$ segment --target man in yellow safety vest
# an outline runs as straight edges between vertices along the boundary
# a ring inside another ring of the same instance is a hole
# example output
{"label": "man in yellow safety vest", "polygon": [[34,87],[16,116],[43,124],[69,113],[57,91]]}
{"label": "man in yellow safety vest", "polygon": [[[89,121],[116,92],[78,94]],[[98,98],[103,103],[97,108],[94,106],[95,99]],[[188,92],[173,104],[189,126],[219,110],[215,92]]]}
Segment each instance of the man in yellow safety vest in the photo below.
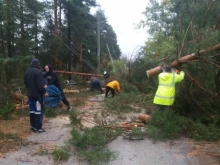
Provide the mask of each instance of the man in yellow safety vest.
{"label": "man in yellow safety vest", "polygon": [[182,81],[184,78],[185,73],[183,71],[179,72],[178,70],[173,70],[170,65],[165,65],[163,68],[163,72],[158,75],[159,84],[154,98],[153,103],[158,105],[158,109],[161,110],[170,109],[171,105],[173,105],[175,97],[175,84]]}

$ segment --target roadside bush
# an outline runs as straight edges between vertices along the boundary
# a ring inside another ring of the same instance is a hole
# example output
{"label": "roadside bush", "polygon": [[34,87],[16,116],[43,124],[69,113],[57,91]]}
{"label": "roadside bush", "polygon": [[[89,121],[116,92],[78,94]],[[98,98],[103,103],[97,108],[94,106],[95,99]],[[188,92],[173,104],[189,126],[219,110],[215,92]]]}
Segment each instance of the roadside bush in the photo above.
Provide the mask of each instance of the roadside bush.
{"label": "roadside bush", "polygon": [[[171,111],[170,112],[164,111],[157,111],[152,114],[151,119],[149,123],[150,126],[149,131],[149,136],[151,137],[157,138],[162,140],[167,139],[174,139],[180,136],[181,132],[182,132],[183,126],[181,121],[181,117],[175,114]],[[157,134],[159,137],[154,136]],[[157,132],[157,133],[155,132],[156,130]],[[151,135],[152,133],[152,136]]]}
{"label": "roadside bush", "polygon": [[[134,93],[121,93],[121,94],[113,98],[112,99],[111,94],[108,99],[105,99],[105,104],[106,108],[112,112],[121,113],[136,112],[140,112],[140,108],[146,108],[148,105],[148,103],[147,103],[149,99],[146,95]],[[134,108],[134,106],[139,108],[138,109]]]}
{"label": "roadside bush", "polygon": [[59,148],[57,148],[54,150],[53,150],[51,154],[53,155],[53,158],[56,163],[58,163],[60,161],[64,161],[68,160],[69,156],[70,156],[69,151],[71,149],[67,148],[69,147],[63,146]]}
{"label": "roadside bush", "polygon": [[95,165],[104,164],[108,162],[112,159],[115,158],[115,153],[110,151],[106,148],[106,144],[121,134],[121,131],[113,131],[109,129],[106,129],[102,127],[95,127],[90,129],[88,128],[83,130],[82,132],[75,129],[74,128],[71,132],[72,138],[69,140],[70,144],[71,144],[78,148],[79,152],[78,151],[78,156],[79,156],[86,159],[89,163],[90,164]]}
{"label": "roadside bush", "polygon": [[220,139],[220,132],[219,128],[218,128],[214,125],[213,124],[209,125],[208,126],[199,122],[195,123],[194,124],[194,129],[189,133],[189,137],[190,137],[196,140],[200,140],[215,141]]}
{"label": "roadside bush", "polygon": [[69,119],[70,117],[71,124],[75,125],[79,125],[81,123],[81,119],[79,114],[77,112],[75,108],[72,108],[72,109],[69,114]]}
{"label": "roadside bush", "polygon": [[6,104],[4,107],[0,108],[0,116],[2,119],[6,119],[10,118],[10,117],[14,112],[14,108],[13,104]]}
{"label": "roadside bush", "polygon": [[171,111],[170,112],[162,111],[157,111],[152,114],[152,115],[151,119],[149,123],[149,128],[147,131],[147,135],[155,140],[159,140],[174,139],[179,137],[182,136],[188,137],[197,140],[205,140],[210,141],[219,140],[220,138],[220,130],[214,125],[206,125],[198,121],[194,121],[188,118],[183,117],[178,115]]}

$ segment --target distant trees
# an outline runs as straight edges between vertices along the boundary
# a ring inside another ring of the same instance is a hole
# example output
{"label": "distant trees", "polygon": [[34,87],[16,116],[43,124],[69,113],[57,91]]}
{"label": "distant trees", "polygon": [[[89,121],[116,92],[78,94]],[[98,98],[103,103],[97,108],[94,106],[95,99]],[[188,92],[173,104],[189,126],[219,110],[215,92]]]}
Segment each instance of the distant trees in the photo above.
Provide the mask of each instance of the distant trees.
{"label": "distant trees", "polygon": [[[34,56],[41,58],[43,64],[50,63],[55,66],[55,57],[64,63],[69,70],[71,65],[76,70],[79,64],[79,57],[80,51],[82,51],[85,71],[90,71],[96,67],[96,21],[96,16],[90,13],[90,9],[97,5],[95,0],[58,0],[50,1],[28,0],[2,0],[0,3],[0,58],[7,58],[30,56],[36,55]],[[106,34],[105,41],[103,37],[101,41],[107,42],[111,45],[110,49],[114,49],[116,53],[115,58],[119,58],[121,54],[119,47],[117,44],[117,38],[111,26],[107,22],[103,12],[102,15],[102,26],[109,32]],[[108,53],[106,45],[102,44],[101,47],[101,57]],[[80,45],[82,45],[82,50],[80,50]]]}
{"label": "distant trees", "polygon": [[206,0],[193,1],[189,0],[184,1],[180,0],[164,0],[159,3],[157,0],[151,0],[145,11],[146,20],[141,21],[139,25],[141,27],[148,26],[151,35],[144,48],[144,55],[139,58],[138,61],[144,60],[145,68],[148,69],[152,68],[152,62],[156,66],[162,64],[170,64],[173,60],[177,60],[181,57],[188,54],[195,53],[199,56],[199,59],[195,61],[187,63],[178,67],[186,72],[186,77],[183,83],[183,86],[177,90],[178,95],[175,104],[175,109],[181,113],[195,118],[199,116],[201,120],[205,121],[220,122],[219,111],[219,99],[218,90],[220,85],[219,78],[219,72],[220,68],[219,61],[219,50],[208,52],[202,55],[198,53],[200,50],[205,49],[220,43],[220,16],[219,12],[220,6],[220,1]]}

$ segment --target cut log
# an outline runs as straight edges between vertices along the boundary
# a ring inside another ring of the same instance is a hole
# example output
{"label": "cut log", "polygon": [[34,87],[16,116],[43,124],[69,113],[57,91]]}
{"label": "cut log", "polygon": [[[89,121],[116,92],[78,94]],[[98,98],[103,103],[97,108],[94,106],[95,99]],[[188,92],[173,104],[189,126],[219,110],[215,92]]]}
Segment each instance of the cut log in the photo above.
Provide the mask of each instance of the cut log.
{"label": "cut log", "polygon": [[142,113],[140,113],[139,116],[139,120],[143,121],[144,122],[149,122],[151,117],[152,116]]}
{"label": "cut log", "polygon": [[64,93],[79,93],[79,90],[72,90],[64,89],[64,91],[63,89]]}
{"label": "cut log", "polygon": [[142,123],[125,123],[117,125],[105,126],[105,128],[108,128],[113,129],[120,128],[131,129],[135,127],[144,127],[144,124]]}
{"label": "cut log", "polygon": [[21,93],[10,91],[10,93],[13,99],[15,99],[17,101],[26,103],[28,101],[28,97],[21,94]]}
{"label": "cut log", "polygon": [[20,110],[29,108],[29,105],[23,105],[22,107],[22,104],[16,104],[15,107],[16,110]]}
{"label": "cut log", "polygon": [[[205,54],[206,53],[211,51],[215,51],[220,49],[220,44],[217,44],[217,45],[207,48],[209,49],[199,51],[197,55],[197,53],[194,53],[187,55],[184,56],[179,58],[178,60],[174,60],[170,65],[172,66],[170,67],[175,67],[179,65],[180,64],[181,64],[195,60],[199,59],[200,56]],[[160,66],[156,67],[152,69],[146,71],[146,73],[148,77],[148,78],[153,76],[157,75],[162,72],[162,68],[163,67]]]}

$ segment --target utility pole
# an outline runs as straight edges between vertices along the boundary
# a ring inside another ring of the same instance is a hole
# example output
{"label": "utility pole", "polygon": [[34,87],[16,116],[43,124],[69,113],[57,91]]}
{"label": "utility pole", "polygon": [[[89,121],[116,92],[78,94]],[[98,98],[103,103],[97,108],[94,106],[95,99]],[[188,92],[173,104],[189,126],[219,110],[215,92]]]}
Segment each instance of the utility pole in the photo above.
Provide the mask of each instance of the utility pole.
{"label": "utility pole", "polygon": [[100,10],[100,8],[97,12],[97,74],[100,74],[100,12],[99,14]]}

